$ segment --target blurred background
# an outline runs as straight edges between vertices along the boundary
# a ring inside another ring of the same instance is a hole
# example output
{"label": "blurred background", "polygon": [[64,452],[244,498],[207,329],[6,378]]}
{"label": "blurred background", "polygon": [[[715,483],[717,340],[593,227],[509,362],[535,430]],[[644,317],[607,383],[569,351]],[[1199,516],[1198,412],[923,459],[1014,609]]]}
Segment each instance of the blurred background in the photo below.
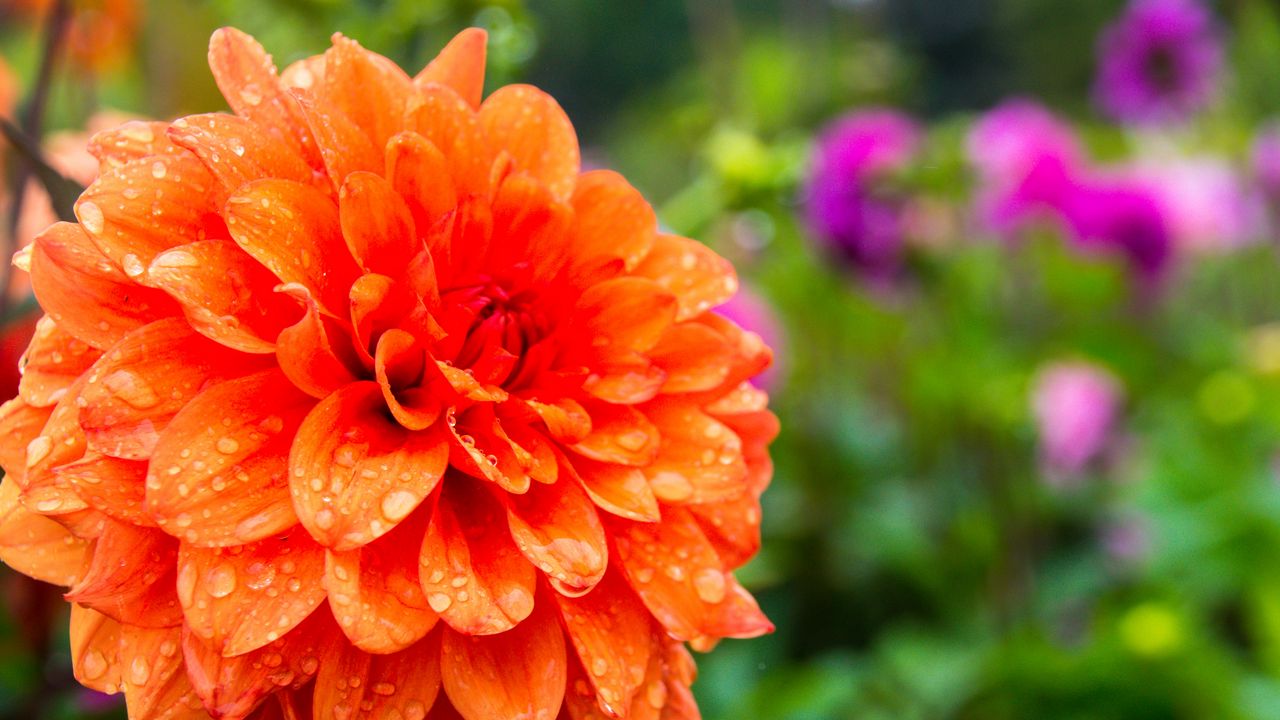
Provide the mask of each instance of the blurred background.
{"label": "blurred background", "polygon": [[[61,20],[48,0],[0,0],[0,111],[40,140],[54,168],[83,184],[94,177],[83,134],[125,114],[160,118],[224,108],[204,63],[211,30],[231,23],[257,36],[281,65],[324,50],[336,30],[416,71],[460,28],[478,24],[491,32],[489,86],[531,81],[559,98],[580,131],[586,163],[619,169],[655,204],[666,227],[706,242],[736,263],[746,289],[725,311],[776,347],[777,365],[764,379],[784,429],[773,450],[777,476],[764,498],[764,551],[741,573],[779,629],[754,642],[727,641],[701,658],[696,692],[707,720],[1280,718],[1280,257],[1280,4],[1270,0],[650,0],[641,3],[586,0],[74,0]],[[123,704],[74,686],[58,593],[4,571],[0,587],[0,718],[123,717]],[[8,148],[0,199],[7,236],[21,242],[50,221],[59,200],[28,179]],[[27,287],[14,271],[0,326],[0,390],[13,395],[17,360],[34,323]],[[67,35],[54,63],[45,62],[49,28],[63,22]]]}

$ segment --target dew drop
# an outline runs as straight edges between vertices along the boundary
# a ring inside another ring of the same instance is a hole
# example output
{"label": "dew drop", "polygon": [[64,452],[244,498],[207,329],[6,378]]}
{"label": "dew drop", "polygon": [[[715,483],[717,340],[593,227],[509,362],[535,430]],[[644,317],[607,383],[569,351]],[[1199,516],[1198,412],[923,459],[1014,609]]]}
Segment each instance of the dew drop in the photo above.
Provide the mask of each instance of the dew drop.
{"label": "dew drop", "polygon": [[693,579],[694,588],[698,596],[705,602],[712,604],[720,603],[726,596],[726,582],[723,572],[714,568],[706,568],[697,572]]}
{"label": "dew drop", "polygon": [[231,454],[236,452],[239,448],[239,443],[233,438],[225,436],[216,441],[215,447],[218,451],[224,454]]}
{"label": "dew drop", "polygon": [[130,668],[130,679],[133,684],[137,686],[142,686],[146,684],[150,678],[151,670],[148,660],[142,656],[136,656],[131,663]]}
{"label": "dew drop", "polygon": [[48,456],[51,451],[53,442],[49,436],[42,435],[35,438],[28,444],[26,452],[26,467],[31,468],[38,464]]}
{"label": "dew drop", "polygon": [[156,160],[151,167],[151,175],[156,179],[163,179],[167,173],[167,166],[164,161]]}
{"label": "dew drop", "polygon": [[597,677],[605,675],[608,669],[608,662],[603,658],[596,658],[593,662],[591,667],[593,674],[597,676]]}
{"label": "dew drop", "polygon": [[108,664],[103,654],[97,650],[91,650],[81,659],[80,668],[85,679],[90,680],[94,680],[103,676],[108,668]]}
{"label": "dew drop", "polygon": [[408,516],[417,505],[419,500],[415,494],[406,490],[395,490],[388,493],[382,498],[381,505],[382,514],[390,521],[398,521]]}
{"label": "dew drop", "polygon": [[102,233],[104,228],[104,216],[102,210],[96,203],[90,202],[81,202],[77,207],[77,215],[80,220],[82,225],[87,232],[97,235]]}
{"label": "dew drop", "polygon": [[452,599],[449,595],[442,593],[434,593],[428,596],[428,603],[432,610],[438,613],[444,613],[452,604]]}
{"label": "dew drop", "polygon": [[123,401],[133,407],[141,409],[151,408],[159,404],[160,398],[148,383],[129,370],[120,369],[103,378],[103,384],[114,394]]}
{"label": "dew drop", "polygon": [[235,570],[231,565],[224,563],[216,566],[208,572],[205,578],[206,591],[214,598],[222,598],[228,596],[235,589],[237,581]]}
{"label": "dew drop", "polygon": [[688,478],[680,473],[669,471],[663,471],[655,474],[650,480],[650,484],[655,495],[660,499],[670,502],[678,502],[686,500],[692,496],[694,489],[692,484]]}
{"label": "dew drop", "polygon": [[314,519],[315,525],[322,530],[327,530],[332,528],[335,524],[336,518],[332,510],[327,508],[323,508],[316,512]]}

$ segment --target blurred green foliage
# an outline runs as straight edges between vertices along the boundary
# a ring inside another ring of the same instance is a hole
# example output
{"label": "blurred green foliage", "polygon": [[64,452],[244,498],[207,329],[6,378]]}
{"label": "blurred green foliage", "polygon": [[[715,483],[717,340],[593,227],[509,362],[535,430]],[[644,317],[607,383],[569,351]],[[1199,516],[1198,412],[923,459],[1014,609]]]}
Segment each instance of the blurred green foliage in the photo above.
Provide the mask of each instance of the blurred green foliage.
{"label": "blurred green foliage", "polygon": [[[198,50],[213,27],[232,23],[258,36],[282,64],[321,50],[337,30],[415,70],[459,27],[479,23],[492,31],[490,84],[532,81],[555,93],[579,126],[587,161],[619,169],[656,203],[665,225],[713,245],[775,304],[786,326],[785,381],[772,400],[784,429],[774,448],[777,476],[765,499],[765,549],[741,574],[778,626],[777,634],[749,642],[728,641],[701,659],[697,693],[708,720],[1123,719],[1280,718],[1280,349],[1277,249],[1266,244],[1185,265],[1159,297],[1142,298],[1115,263],[1073,255],[1051,232],[1010,248],[976,234],[962,211],[972,190],[962,151],[971,114],[1011,94],[1033,95],[1074,116],[1097,156],[1120,157],[1132,139],[1098,123],[1088,102],[1095,34],[1122,5],[1118,0],[655,0],[651,2],[406,0],[154,0],[133,61],[94,82],[90,103],[84,77],[58,86],[53,124],[76,127],[99,104],[159,117],[222,107]],[[841,111],[879,103],[901,106],[932,119],[919,186],[943,231],[913,258],[911,283],[890,294],[865,289],[815,251],[795,221],[796,190],[814,129]],[[1109,367],[1126,387],[1121,452],[1071,489],[1055,488],[1039,475],[1028,392],[1036,368],[1060,358],[1087,358]],[[1234,0],[1216,5],[1231,34],[1233,74],[1220,107],[1192,130],[1199,145],[1241,159],[1258,124],[1280,112],[1280,9],[1265,0]],[[33,668],[14,619],[0,617],[0,706],[15,707],[36,673],[60,674],[58,655]],[[29,29],[5,28],[0,48],[28,78],[35,56]],[[58,700],[56,717],[72,717],[80,706]]]}

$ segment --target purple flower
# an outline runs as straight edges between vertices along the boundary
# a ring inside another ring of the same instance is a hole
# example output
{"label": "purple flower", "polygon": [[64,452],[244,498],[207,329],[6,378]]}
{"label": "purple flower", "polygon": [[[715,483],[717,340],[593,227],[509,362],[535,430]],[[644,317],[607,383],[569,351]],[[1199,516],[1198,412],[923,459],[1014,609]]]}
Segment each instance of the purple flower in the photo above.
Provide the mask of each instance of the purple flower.
{"label": "purple flower", "polygon": [[1025,99],[1005,102],[982,117],[969,134],[967,148],[970,162],[977,172],[980,183],[976,203],[977,214],[985,225],[1002,236],[1010,236],[1031,220],[1040,218],[1061,205],[1076,184],[1076,178],[1084,164],[1084,157],[1073,129],[1039,104]]}
{"label": "purple flower", "polygon": [[1109,254],[1116,253],[1125,256],[1134,270],[1144,279],[1153,280],[1161,276],[1172,257],[1173,243],[1170,224],[1164,207],[1155,191],[1142,183],[1114,177],[1094,177],[1082,181],[1073,188],[1059,209],[1076,243],[1085,250]]}
{"label": "purple flower", "polygon": [[1095,88],[1095,98],[1105,113],[1119,121],[1138,124],[1163,123],[1183,119],[1206,106],[1214,97],[1223,64],[1223,50],[1217,26],[1208,10],[1196,0],[1133,0],[1126,12],[1101,35],[1098,50],[1098,71]]}
{"label": "purple flower", "polygon": [[875,109],[857,112],[841,118],[825,129],[816,142],[803,198],[808,226],[814,235],[841,260],[872,280],[889,280],[900,270],[905,230],[905,198],[891,187],[890,176],[901,171],[913,160],[920,141],[920,129],[910,118],[893,110]]}
{"label": "purple flower", "polygon": [[1103,368],[1086,362],[1053,363],[1038,372],[1032,396],[1032,408],[1038,429],[1041,461],[1050,479],[1076,476],[1104,450],[1113,431],[1121,401],[1121,388],[1116,379]]}
{"label": "purple flower", "polygon": [[773,308],[765,298],[743,284],[738,291],[729,301],[717,308],[717,312],[744,329],[754,332],[762,338],[766,345],[775,350],[773,364],[765,371],[751,380],[753,384],[770,393],[778,389],[781,378],[785,376],[785,358],[783,354],[785,346],[785,339],[783,329]]}

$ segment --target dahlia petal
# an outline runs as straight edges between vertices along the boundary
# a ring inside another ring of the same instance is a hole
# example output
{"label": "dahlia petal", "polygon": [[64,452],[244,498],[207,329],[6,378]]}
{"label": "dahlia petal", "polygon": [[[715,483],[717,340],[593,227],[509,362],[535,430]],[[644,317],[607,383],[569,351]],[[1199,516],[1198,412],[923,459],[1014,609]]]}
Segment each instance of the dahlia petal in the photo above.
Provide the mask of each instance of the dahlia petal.
{"label": "dahlia petal", "polygon": [[19,395],[28,403],[37,407],[47,407],[53,405],[64,396],[73,382],[99,358],[99,352],[59,327],[52,318],[44,316],[37,323],[35,333],[23,357]]}
{"label": "dahlia petal", "polygon": [[649,252],[635,269],[635,274],[651,279],[676,296],[678,303],[677,320],[683,321],[698,315],[729,300],[737,292],[738,280],[732,266],[728,261],[701,243],[682,237],[660,233]]}
{"label": "dahlia petal", "polygon": [[453,630],[469,635],[505,633],[527,618],[534,608],[535,570],[520,554],[509,534],[491,530],[504,522],[502,509],[484,488],[459,476],[450,476],[443,489],[423,542],[420,554],[420,582],[430,605]]}
{"label": "dahlia petal", "polygon": [[596,277],[607,260],[621,259],[625,270],[631,270],[648,254],[656,239],[658,227],[656,215],[644,197],[620,175],[610,170],[595,170],[582,174],[577,180],[571,200],[575,215],[571,239],[574,275]]}
{"label": "dahlia petal", "polygon": [[211,238],[226,238],[226,231],[219,214],[225,193],[197,158],[189,153],[141,158],[105,172],[87,188],[75,205],[75,212],[83,229],[101,253],[130,277],[140,278],[156,254],[176,245]]}
{"label": "dahlia petal", "polygon": [[236,656],[256,650],[277,640],[306,620],[324,600],[326,594],[317,579],[323,575],[324,552],[301,527],[296,528],[252,544],[230,548],[204,548],[182,543],[177,554],[177,594],[187,626],[224,656]]}
{"label": "dahlia petal", "polygon": [[323,81],[325,73],[326,57],[322,54],[299,59],[286,67],[280,72],[280,82],[285,88],[309,91],[319,87]]}
{"label": "dahlia petal", "polygon": [[121,628],[119,657],[122,669],[121,678],[130,720],[204,720],[208,717],[185,672],[181,650],[181,628],[152,629],[126,625]]}
{"label": "dahlia petal", "polygon": [[358,548],[385,534],[408,516],[437,485],[448,463],[448,446],[442,431],[410,432],[386,417],[379,384],[361,381],[337,391],[311,409],[298,431],[290,455],[290,484],[295,510],[306,529],[325,547],[340,551]]}
{"label": "dahlia petal", "polygon": [[632,700],[645,678],[645,670],[650,661],[650,639],[653,624],[648,611],[627,585],[619,570],[615,569],[590,592],[579,598],[555,596],[566,630],[583,668],[589,670],[589,682],[595,689],[601,709],[613,717],[625,717]]}
{"label": "dahlia petal", "polygon": [[678,393],[705,392],[722,386],[729,376],[730,366],[726,359],[733,350],[724,337],[707,326],[699,323],[681,323],[669,327],[659,342],[648,354],[651,361],[664,372],[665,376],[662,393]]}
{"label": "dahlia petal", "polygon": [[27,466],[27,449],[29,444],[39,436],[53,413],[52,408],[33,406],[20,396],[7,401],[0,406],[0,436],[7,440],[0,444],[0,469],[4,470],[4,475],[25,486],[25,473]]}
{"label": "dahlia petal", "polygon": [[447,423],[450,428],[450,464],[455,468],[475,478],[494,483],[509,493],[522,494],[529,491],[531,479],[525,464],[521,460],[513,444],[503,431],[490,405],[482,404],[469,409],[454,423]]}
{"label": "dahlia petal", "polygon": [[451,703],[466,720],[492,720],[497,717],[515,720],[555,720],[561,707],[567,678],[567,664],[563,632],[547,603],[539,603],[533,614],[526,620],[511,630],[494,635],[472,636],[446,630],[443,636],[441,659],[441,674],[443,687]]}
{"label": "dahlia petal", "polygon": [[258,42],[241,31],[231,28],[221,28],[211,36],[209,51],[209,64],[219,89],[236,115],[248,119],[261,127],[270,136],[290,146],[314,168],[322,167],[317,149],[305,116],[296,99],[281,83],[270,57]]}
{"label": "dahlia petal", "polygon": [[81,460],[56,467],[53,471],[56,477],[68,483],[89,506],[118,521],[138,526],[155,527],[156,523],[144,510],[143,503],[147,465],[146,461],[124,460],[89,451]]}
{"label": "dahlia petal", "polygon": [[730,320],[714,313],[705,313],[690,322],[707,326],[724,338],[730,351],[721,359],[729,368],[726,378],[719,388],[701,394],[699,399],[707,403],[713,403],[726,394],[735,392],[746,381],[767,369],[772,362],[772,351],[757,333],[742,329]]}
{"label": "dahlia petal", "polygon": [[599,367],[584,383],[583,388],[594,397],[604,401],[617,404],[630,405],[642,403],[654,398],[660,391],[666,379],[665,372],[638,353],[634,353],[633,357],[621,362],[610,362]]}
{"label": "dahlia petal", "polygon": [[293,323],[298,313],[297,304],[273,291],[278,282],[273,274],[240,249],[235,243],[223,240],[208,240],[175,247],[156,256],[148,271],[148,285],[164,291],[180,304],[189,324],[199,333],[227,347],[249,353],[269,353],[275,351],[275,342],[282,329]]}
{"label": "dahlia petal", "polygon": [[99,612],[73,603],[70,608],[70,647],[74,677],[82,686],[108,694],[117,694],[122,688],[122,676],[123,665],[120,661],[120,647],[121,627],[118,622]]}
{"label": "dahlia petal", "polygon": [[177,313],[177,306],[164,294],[135,284],[123,273],[111,266],[80,226],[70,223],[55,223],[36,238],[32,246],[31,275],[33,290],[43,309],[60,327],[74,338],[100,350],[108,348],[129,332],[156,319]]}
{"label": "dahlia petal", "polygon": [[[363,48],[354,40],[335,33],[332,46],[325,54],[325,72],[316,97],[317,105],[338,109],[358,126],[376,149],[383,149],[389,137],[401,128],[406,99],[416,94],[412,81],[400,67],[386,58]],[[336,182],[345,177],[335,177]]]}
{"label": "dahlia petal", "polygon": [[324,314],[309,291],[299,283],[280,286],[281,291],[302,303],[304,314],[295,324],[282,330],[277,339],[276,359],[282,371],[296,387],[320,400],[336,390],[356,381],[363,370],[361,361],[356,353],[350,329],[330,315]]}
{"label": "dahlia petal", "polygon": [[559,473],[559,462],[554,443],[539,430],[529,427],[517,418],[503,424],[495,424],[495,433],[509,442],[513,452],[524,471],[535,481],[545,484],[551,484],[557,481]]}
{"label": "dahlia petal", "polygon": [[75,537],[57,522],[27,510],[19,501],[20,488],[11,478],[0,483],[0,561],[18,572],[46,583],[64,586],[71,586],[81,576],[88,550],[88,543]]}
{"label": "dahlia petal", "polygon": [[386,147],[386,177],[405,203],[413,219],[418,236],[424,240],[435,267],[429,279],[435,281],[435,273],[449,268],[450,244],[453,218],[457,202],[457,195],[449,168],[449,162],[438,148],[423,136],[413,132],[402,132],[391,138]]}
{"label": "dahlia petal", "polygon": [[[616,542],[617,557],[631,584],[650,611],[674,638],[687,641],[703,636],[748,638],[771,632],[774,627],[760,611],[751,597],[732,576],[724,571],[715,550],[689,513],[678,506],[664,509],[661,522],[644,524],[614,519],[607,523]],[[675,547],[685,551],[675,556],[668,549]]]}
{"label": "dahlia petal", "polygon": [[431,322],[421,300],[403,283],[384,275],[370,273],[360,276],[350,288],[350,315],[354,332],[355,350],[366,367],[372,369],[374,364],[373,353],[380,335],[391,329],[403,329],[417,337],[430,337]]}
{"label": "dahlia petal", "polygon": [[604,575],[608,562],[607,540],[603,526],[589,498],[578,484],[571,482],[559,482],[549,485],[539,484],[523,495],[507,495],[506,502],[509,529],[517,545],[528,560],[547,574],[553,585],[562,594],[579,596],[596,586]]}
{"label": "dahlia petal", "polygon": [[405,111],[406,129],[416,132],[440,150],[449,165],[454,185],[460,200],[468,196],[480,195],[487,196],[490,188],[490,171],[493,164],[494,155],[475,111],[458,93],[448,86],[428,83],[411,99]]}
{"label": "dahlia petal", "polygon": [[393,276],[403,272],[423,248],[415,227],[409,207],[390,182],[375,174],[366,172],[356,172],[348,176],[343,183],[339,197],[339,213],[343,235],[353,257],[365,272]]}
{"label": "dahlia petal", "polygon": [[88,507],[67,478],[59,476],[54,472],[56,468],[82,458],[86,449],[85,436],[79,424],[79,408],[75,398],[84,383],[83,379],[77,381],[53,409],[39,434],[27,443],[22,458],[22,466],[8,476],[18,483],[22,490],[22,502],[27,508],[47,516],[56,517],[60,523],[68,515],[85,511]]}
{"label": "dahlia petal", "polygon": [[597,461],[632,466],[646,466],[657,456],[661,439],[658,428],[640,411],[627,405],[616,405],[595,401],[587,405],[591,418],[591,432],[581,441],[572,447],[576,453]]}
{"label": "dahlia petal", "polygon": [[294,388],[277,368],[216,384],[196,396],[178,412],[159,437],[146,478],[145,510],[166,532],[198,546],[230,546],[259,541],[297,524],[288,489],[288,457],[294,434],[316,400]]}
{"label": "dahlia petal", "polygon": [[280,708],[278,702],[260,702],[273,693],[302,688],[316,676],[322,659],[331,658],[339,649],[341,634],[335,626],[329,610],[321,608],[315,611],[297,627],[280,638],[254,651],[234,657],[226,657],[187,628],[183,633],[182,647],[188,675],[195,691],[210,714],[222,720],[237,720],[249,716],[257,706]]}
{"label": "dahlia petal", "polygon": [[418,549],[430,516],[426,508],[421,508],[383,537],[365,546],[344,552],[327,551],[324,584],[333,613],[346,636],[359,649],[370,653],[385,654],[401,651],[418,642],[436,625],[439,616],[429,607],[418,578]]}
{"label": "dahlia petal", "polygon": [[69,600],[100,612],[125,625],[154,628],[172,627],[182,622],[182,613],[174,590],[176,543],[165,534],[155,530],[107,520],[83,575],[64,597]]}
{"label": "dahlia petal", "polygon": [[661,446],[652,462],[643,467],[643,471],[658,498],[669,503],[703,503],[721,501],[737,497],[747,490],[743,482],[747,472],[740,438],[728,427],[704,412],[695,405],[677,400],[663,399],[647,405],[644,412],[652,423],[661,429]]}
{"label": "dahlia petal", "polygon": [[659,505],[656,496],[640,468],[599,462],[583,457],[574,457],[571,462],[566,458],[563,464],[583,486],[591,500],[600,508],[617,516],[640,522],[656,522],[660,517]]}
{"label": "dahlia petal", "polygon": [[442,409],[439,399],[427,388],[413,385],[421,378],[425,368],[426,356],[418,342],[407,332],[392,329],[379,338],[375,356],[375,375],[389,410],[397,421],[408,430],[419,431],[427,429],[438,420]]}
{"label": "dahlia petal", "polygon": [[653,281],[639,277],[622,277],[595,284],[583,293],[574,312],[573,327],[579,327],[580,344],[589,345],[598,357],[608,358],[620,356],[624,358],[627,351],[645,352],[654,347],[674,320],[677,307],[676,298]]}
{"label": "dahlia petal", "polygon": [[508,395],[505,390],[497,386],[484,384],[477,380],[469,369],[457,367],[437,360],[433,365],[449,389],[462,398],[481,403],[500,402],[506,399]]}
{"label": "dahlia petal", "polygon": [[382,166],[379,147],[374,145],[365,131],[340,109],[318,102],[314,94],[294,90],[295,95],[311,130],[333,190],[337,191],[349,173],[361,171],[375,172]]}
{"label": "dahlia petal", "polygon": [[714,548],[726,568],[735,569],[742,566],[758,552],[761,542],[761,508],[758,496],[753,493],[747,493],[735,499],[700,505],[690,505],[686,508],[694,515],[700,527]]}
{"label": "dahlia petal", "polygon": [[331,199],[311,187],[286,180],[264,179],[242,186],[228,199],[225,210],[227,224],[232,236],[241,247],[285,283],[298,283],[308,288],[324,308],[337,315],[345,315],[348,288],[360,273],[343,240],[336,206]]}
{"label": "dahlia petal", "polygon": [[134,160],[157,155],[178,155],[184,150],[171,142],[167,134],[168,123],[157,121],[133,120],[94,134],[88,142],[87,151],[104,166],[110,168],[122,166]]}
{"label": "dahlia petal", "polygon": [[486,64],[487,32],[479,28],[467,28],[458,33],[413,80],[420,88],[431,82],[450,86],[473,107],[479,108],[481,102]]}
{"label": "dahlia petal", "polygon": [[313,171],[295,147],[280,142],[252,120],[225,113],[211,113],[184,117],[174,121],[167,132],[173,142],[195,154],[227,194],[243,185],[256,180],[271,177],[296,181],[304,184],[312,181]]}
{"label": "dahlia petal", "polygon": [[324,661],[315,686],[314,718],[341,718],[353,720],[379,720],[395,718],[424,718],[436,703],[441,684],[440,633],[434,633],[410,647],[391,654],[370,654],[348,645]]}
{"label": "dahlia petal", "polygon": [[509,152],[517,169],[528,173],[543,183],[558,197],[568,198],[573,192],[580,168],[578,140],[570,120],[555,100],[543,91],[529,85],[507,85],[492,93],[481,105],[478,115],[487,136],[494,147]]}
{"label": "dahlia petal", "polygon": [[541,418],[551,436],[562,443],[575,444],[587,437],[591,430],[591,417],[579,402],[569,398],[561,398],[551,402],[542,402],[534,400],[525,400],[526,404]]}
{"label": "dahlia petal", "polygon": [[183,320],[171,318],[154,322],[130,333],[106,353],[91,369],[77,399],[82,406],[79,418],[90,448],[100,453],[123,459],[144,460],[150,457],[165,425],[205,384],[232,376],[247,374],[261,367],[265,361],[261,356],[241,354],[214,342],[195,332]]}
{"label": "dahlia petal", "polygon": [[[567,248],[563,238],[573,224],[573,209],[566,203],[556,200],[544,185],[527,173],[516,172],[508,175],[499,185],[493,201],[493,220],[492,239],[487,249],[487,256],[476,252],[472,256],[481,261],[480,266],[496,273],[529,273],[525,265],[532,264],[533,277],[548,280],[555,278],[565,264]],[[512,265],[511,258],[528,258],[527,262]]]}

